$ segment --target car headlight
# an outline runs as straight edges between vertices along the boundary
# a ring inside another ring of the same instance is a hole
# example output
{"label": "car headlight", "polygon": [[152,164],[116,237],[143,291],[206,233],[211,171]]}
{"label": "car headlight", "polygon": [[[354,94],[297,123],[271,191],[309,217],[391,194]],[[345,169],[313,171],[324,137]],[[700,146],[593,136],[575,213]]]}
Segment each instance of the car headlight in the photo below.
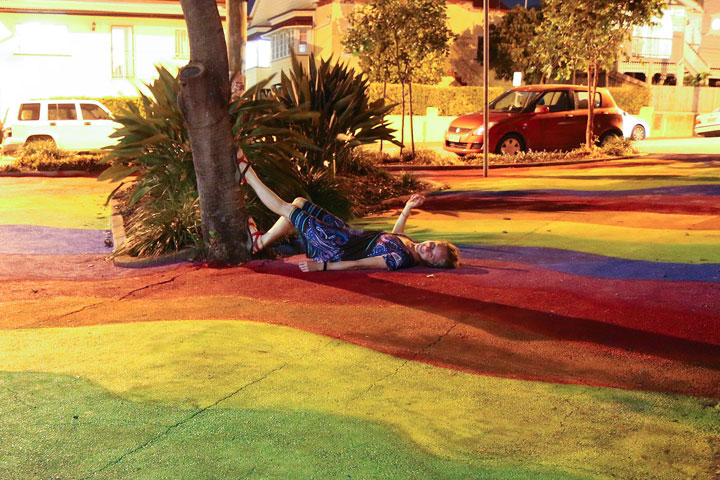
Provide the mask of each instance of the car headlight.
{"label": "car headlight", "polygon": [[[484,131],[484,125],[479,127],[475,130],[473,132],[474,135],[483,135]],[[495,125],[495,122],[489,122],[488,125],[488,129]]]}

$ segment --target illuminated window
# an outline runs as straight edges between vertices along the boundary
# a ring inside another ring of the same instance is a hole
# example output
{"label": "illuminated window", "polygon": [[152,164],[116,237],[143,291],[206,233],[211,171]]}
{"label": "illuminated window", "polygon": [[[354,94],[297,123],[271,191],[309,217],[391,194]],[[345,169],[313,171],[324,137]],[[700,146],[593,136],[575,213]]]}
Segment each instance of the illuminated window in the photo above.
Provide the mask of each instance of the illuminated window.
{"label": "illuminated window", "polygon": [[70,55],[67,26],[63,25],[53,25],[34,22],[19,24],[16,27],[17,49],[16,53],[24,55]]}
{"label": "illuminated window", "polygon": [[188,35],[186,30],[175,30],[175,58],[189,58],[190,54],[189,46]]}
{"label": "illuminated window", "polygon": [[246,48],[246,62],[245,67],[246,69],[257,68],[265,68],[270,67],[271,57],[271,41],[260,39],[262,40],[256,40],[248,41]]}
{"label": "illuminated window", "polygon": [[132,27],[126,26],[111,26],[111,46],[112,68],[112,78],[131,78],[134,76],[133,33]]}
{"label": "illuminated window", "polygon": [[299,31],[298,52],[298,53],[303,54],[307,53],[308,49],[308,30],[306,29],[302,29]]}
{"label": "illuminated window", "polygon": [[275,34],[271,36],[272,60],[277,60],[286,57],[290,56],[290,36],[287,31],[283,31]]}

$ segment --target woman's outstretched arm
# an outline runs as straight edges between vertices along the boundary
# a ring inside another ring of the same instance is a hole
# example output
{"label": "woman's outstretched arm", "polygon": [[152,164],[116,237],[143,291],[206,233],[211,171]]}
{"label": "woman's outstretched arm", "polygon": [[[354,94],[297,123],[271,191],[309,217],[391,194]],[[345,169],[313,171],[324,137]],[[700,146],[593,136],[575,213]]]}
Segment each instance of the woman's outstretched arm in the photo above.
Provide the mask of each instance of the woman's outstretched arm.
{"label": "woman's outstretched arm", "polygon": [[405,226],[410,213],[412,209],[419,206],[423,204],[425,197],[420,194],[413,194],[407,202],[402,211],[395,224],[393,228],[392,233],[404,233]]}
{"label": "woman's outstretched arm", "polygon": [[367,269],[387,269],[387,264],[382,256],[374,256],[372,257],[365,258],[358,260],[330,262],[317,262],[310,260],[304,260],[299,263],[299,268],[304,272],[313,272],[327,270],[344,270]]}

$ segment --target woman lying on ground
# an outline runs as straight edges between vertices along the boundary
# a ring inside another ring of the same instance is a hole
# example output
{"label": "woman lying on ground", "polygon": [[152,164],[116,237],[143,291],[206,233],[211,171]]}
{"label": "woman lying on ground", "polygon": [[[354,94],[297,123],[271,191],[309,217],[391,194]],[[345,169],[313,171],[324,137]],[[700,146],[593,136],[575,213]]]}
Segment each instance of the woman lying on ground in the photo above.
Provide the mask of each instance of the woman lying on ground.
{"label": "woman lying on ground", "polygon": [[406,222],[412,208],[420,206],[425,198],[421,195],[412,195],[396,222],[391,233],[380,231],[366,231],[354,229],[337,217],[318,206],[303,198],[296,198],[291,204],[282,200],[260,180],[252,167],[240,149],[237,161],[241,179],[253,189],[262,203],[281,218],[266,232],[259,232],[253,220],[248,220],[252,241],[252,250],[255,254],[294,229],[305,239],[306,255],[312,261],[300,261],[299,268],[305,272],[356,269],[384,269],[393,270],[421,265],[442,268],[456,268],[459,264],[459,251],[452,243],[431,241],[416,242],[403,234]]}

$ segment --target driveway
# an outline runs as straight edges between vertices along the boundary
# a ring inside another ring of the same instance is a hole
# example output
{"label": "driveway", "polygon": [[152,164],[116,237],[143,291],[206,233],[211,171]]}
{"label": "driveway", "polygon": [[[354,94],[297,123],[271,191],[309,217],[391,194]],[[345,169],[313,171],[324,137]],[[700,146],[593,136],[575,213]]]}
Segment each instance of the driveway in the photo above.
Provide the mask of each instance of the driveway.
{"label": "driveway", "polygon": [[[445,238],[460,244],[464,265],[455,271],[420,268],[399,272],[367,271],[302,274],[296,265],[300,258],[254,261],[236,268],[215,269],[189,264],[134,270],[117,268],[89,248],[55,254],[30,249],[0,254],[0,275],[5,292],[0,302],[0,350],[4,356],[0,381],[0,478],[426,478],[641,479],[712,478],[717,467],[720,389],[720,161],[705,157],[676,159],[646,158],[580,165],[492,170],[489,179],[472,170],[419,173],[450,188],[430,197],[409,222],[409,234],[417,239]],[[105,206],[71,196],[98,188],[91,178],[54,186],[69,193],[64,201],[41,199],[56,190],[36,188],[27,180],[0,178],[0,223],[92,231],[107,228]],[[358,226],[388,228],[399,209],[357,221]],[[59,214],[15,216],[12,209],[40,203]]]}

